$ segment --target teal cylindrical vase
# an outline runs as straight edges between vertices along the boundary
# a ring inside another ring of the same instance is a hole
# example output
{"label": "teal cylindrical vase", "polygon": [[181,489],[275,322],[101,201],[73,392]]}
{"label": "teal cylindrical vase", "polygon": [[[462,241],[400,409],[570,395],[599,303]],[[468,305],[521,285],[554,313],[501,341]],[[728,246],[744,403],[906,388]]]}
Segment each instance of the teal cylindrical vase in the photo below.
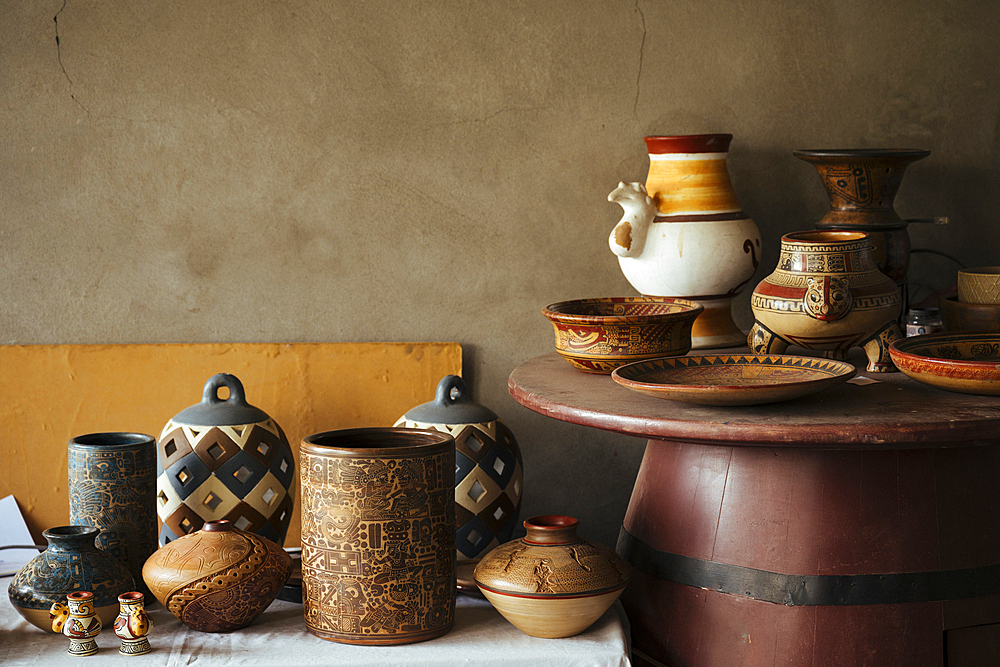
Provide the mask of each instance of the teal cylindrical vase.
{"label": "teal cylindrical vase", "polygon": [[89,525],[100,529],[97,547],[119,561],[129,570],[143,595],[150,595],[142,580],[142,566],[157,548],[156,481],[156,442],[153,436],[136,433],[109,432],[81,435],[70,440],[68,459],[70,522],[75,525]]}

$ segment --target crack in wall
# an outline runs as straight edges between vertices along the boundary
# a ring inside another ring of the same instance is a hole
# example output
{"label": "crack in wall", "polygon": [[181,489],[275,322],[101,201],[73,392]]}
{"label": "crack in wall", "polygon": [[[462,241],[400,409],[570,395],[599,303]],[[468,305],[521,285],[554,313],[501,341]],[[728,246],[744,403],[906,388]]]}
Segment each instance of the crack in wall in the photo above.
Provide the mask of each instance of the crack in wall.
{"label": "crack in wall", "polygon": [[55,25],[55,40],[57,52],[57,60],[64,75],[69,84],[69,89],[70,95],[73,100],[87,115],[90,119],[90,112],[75,96],[73,89],[73,82],[68,73],[63,62],[61,52],[61,46],[58,22],[58,17],[65,9],[69,0],[64,0],[62,6],[54,16],[53,21]]}
{"label": "crack in wall", "polygon": [[637,118],[637,108],[640,91],[640,86],[643,66],[644,48],[647,31],[644,15],[639,4],[639,0],[635,0],[634,11],[639,14],[642,28],[642,34],[640,42],[639,53],[638,69],[636,77],[636,87],[633,108],[633,113]]}

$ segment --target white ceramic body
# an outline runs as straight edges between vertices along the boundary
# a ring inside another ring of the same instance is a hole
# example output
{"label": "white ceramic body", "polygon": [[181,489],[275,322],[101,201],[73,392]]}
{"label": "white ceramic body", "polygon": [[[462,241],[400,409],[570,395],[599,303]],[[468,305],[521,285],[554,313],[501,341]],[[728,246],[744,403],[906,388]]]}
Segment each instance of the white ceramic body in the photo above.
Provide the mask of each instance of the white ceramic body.
{"label": "white ceramic body", "polygon": [[730,311],[731,301],[751,280],[761,255],[759,230],[751,218],[731,220],[706,220],[679,222],[655,221],[649,225],[642,252],[634,257],[618,257],[621,270],[632,286],[643,295],[680,297],[698,302],[705,307],[705,312],[695,323],[692,333],[692,349],[741,345],[746,337],[732,321]]}
{"label": "white ceramic body", "polygon": [[760,253],[760,233],[752,218],[734,220],[677,222],[653,222],[649,228],[642,253],[635,257],[619,257],[618,261],[626,278],[644,296],[667,296],[700,299],[736,296],[753,276]]}

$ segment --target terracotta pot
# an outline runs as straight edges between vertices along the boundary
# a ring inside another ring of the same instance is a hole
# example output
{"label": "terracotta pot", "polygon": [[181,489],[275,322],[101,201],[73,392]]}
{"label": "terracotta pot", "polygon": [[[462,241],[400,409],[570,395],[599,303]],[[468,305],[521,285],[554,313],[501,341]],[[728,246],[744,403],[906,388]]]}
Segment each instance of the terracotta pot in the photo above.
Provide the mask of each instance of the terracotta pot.
{"label": "terracotta pot", "polygon": [[114,623],[114,632],[122,641],[118,652],[125,655],[141,655],[151,651],[151,647],[147,636],[150,629],[150,620],[145,611],[144,600],[144,595],[136,590],[119,595],[120,612]]}
{"label": "terracotta pot", "polygon": [[95,433],[74,437],[68,445],[68,466],[70,523],[74,525],[90,525],[102,529],[96,541],[99,548],[127,566],[141,592],[147,592],[140,576],[146,559],[157,550],[156,481],[156,441],[152,436],[138,433]]}
{"label": "terracotta pot", "polygon": [[907,224],[894,210],[893,203],[905,171],[908,165],[929,155],[930,150],[912,149],[847,149],[843,150],[794,150],[793,155],[812,164],[817,170],[830,199],[830,210],[816,225],[817,229],[861,231],[869,233],[874,258],[878,269],[900,287],[904,286],[909,263],[910,245]]}
{"label": "terracotta pot", "polygon": [[301,444],[303,606],[307,630],[324,639],[351,644],[400,644],[425,640],[442,635],[453,626],[455,603],[455,440],[450,434],[430,430],[363,428],[320,433],[305,438]]}
{"label": "terracotta pot", "polygon": [[439,381],[434,400],[412,408],[396,421],[395,427],[436,430],[454,436],[456,452],[455,481],[456,523],[456,554],[458,560],[477,559],[488,550],[511,539],[513,531],[517,527],[523,489],[523,467],[520,449],[514,435],[492,410],[473,401],[464,382],[459,376],[447,375]]}
{"label": "terracotta pot", "polygon": [[699,302],[705,309],[695,322],[692,331],[692,347],[697,349],[742,344],[745,337],[732,320],[731,301],[749,283],[760,260],[760,233],[754,222],[740,209],[729,176],[726,161],[732,134],[710,134],[685,136],[646,137],[651,162],[646,184],[622,184],[607,197],[623,207],[625,215],[609,236],[609,244],[629,282],[643,295],[679,297]]}
{"label": "terracotta pot", "polygon": [[90,591],[93,595],[92,603],[98,616],[105,625],[112,623],[118,613],[118,594],[135,588],[134,579],[123,564],[97,548],[94,542],[100,530],[90,526],[64,526],[47,529],[43,533],[49,548],[31,560],[15,576],[9,585],[8,592],[12,605],[28,622],[45,631],[59,633],[62,627],[53,627],[54,618],[50,616],[50,610],[54,604],[65,602],[67,593],[75,591]]}
{"label": "terracotta pot", "polygon": [[901,336],[897,321],[901,306],[900,292],[892,280],[879,272],[875,264],[868,235],[860,232],[836,231],[809,231],[787,234],[781,238],[781,252],[776,270],[757,285],[750,303],[756,320],[748,338],[748,345],[757,354],[782,354],[790,344],[823,352],[842,361],[851,347],[862,346],[868,357],[868,372],[890,372],[896,370],[889,355],[889,345]]}
{"label": "terracotta pot", "polygon": [[502,545],[485,556],[475,569],[475,581],[483,593],[504,617],[526,634],[546,638],[567,637],[581,633],[598,620],[623,591],[629,579],[628,567],[616,553],[605,547],[582,540],[575,534],[579,522],[570,516],[535,516],[523,522],[527,533],[524,538]]}
{"label": "terracotta pot", "polygon": [[963,303],[959,301],[956,296],[940,299],[939,305],[943,326],[946,331],[976,331],[995,332],[1000,331],[1000,305]]}
{"label": "terracotta pot", "polygon": [[[242,383],[232,374],[216,374],[204,385],[202,401],[180,412],[165,425],[158,440],[160,471],[157,481],[157,512],[162,523],[159,539],[161,545],[195,531],[205,522],[225,519],[238,529],[259,534],[280,545],[284,542],[292,512],[295,480],[293,455],[281,427],[263,411],[247,403]],[[229,397],[221,400],[219,392],[223,387],[228,389]]]}
{"label": "terracotta pot", "polygon": [[144,565],[143,578],[155,597],[175,616],[191,629],[204,632],[224,632],[239,629],[252,623],[273,601],[291,573],[292,559],[280,546],[262,536],[237,529],[224,519],[205,523],[201,530],[181,537],[160,548]]}

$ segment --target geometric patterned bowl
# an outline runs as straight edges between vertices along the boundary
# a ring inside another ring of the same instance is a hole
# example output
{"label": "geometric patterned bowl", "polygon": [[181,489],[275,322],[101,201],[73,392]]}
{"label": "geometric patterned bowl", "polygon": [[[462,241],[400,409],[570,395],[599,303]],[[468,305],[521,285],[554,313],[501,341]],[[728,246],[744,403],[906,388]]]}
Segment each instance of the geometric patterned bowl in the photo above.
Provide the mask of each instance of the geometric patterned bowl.
{"label": "geometric patterned bowl", "polygon": [[561,302],[549,305],[541,311],[554,325],[556,351],[574,367],[585,372],[609,374],[616,368],[629,363],[653,358],[686,354],[691,348],[691,331],[694,321],[704,310],[703,306],[693,301],[669,297],[649,297],[643,296],[585,299]]}
{"label": "geometric patterned bowl", "polygon": [[911,337],[895,341],[890,347],[890,356],[900,371],[917,381],[950,391],[984,395],[1000,395],[1000,333],[986,333],[946,332]]}
{"label": "geometric patterned bowl", "polygon": [[612,376],[614,381],[632,390],[659,398],[702,405],[733,406],[754,405],[789,400],[817,392],[844,383],[856,374],[855,366],[847,362],[804,356],[743,354],[666,358],[631,364],[617,369]]}
{"label": "geometric patterned bowl", "polygon": [[958,301],[965,303],[986,304],[1000,304],[1000,267],[993,266],[962,269],[958,271],[957,287],[958,295]]}

